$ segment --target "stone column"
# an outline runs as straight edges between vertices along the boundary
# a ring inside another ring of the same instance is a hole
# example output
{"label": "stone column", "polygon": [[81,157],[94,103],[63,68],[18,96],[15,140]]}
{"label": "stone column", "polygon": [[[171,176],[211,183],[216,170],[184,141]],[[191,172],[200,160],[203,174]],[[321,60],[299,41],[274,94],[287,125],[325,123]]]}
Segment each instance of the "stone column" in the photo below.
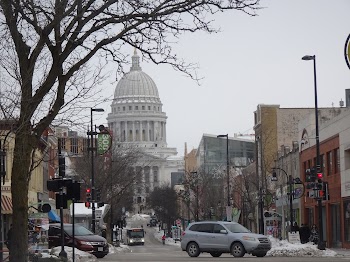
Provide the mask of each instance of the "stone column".
{"label": "stone column", "polygon": [[146,135],[147,139],[146,141],[150,141],[150,130],[149,121],[147,121],[147,131],[146,129],[147,133]]}
{"label": "stone column", "polygon": [[128,142],[128,134],[127,121],[124,121],[125,125],[124,127],[125,131],[125,142]]}
{"label": "stone column", "polygon": [[149,170],[150,174],[149,173],[150,177],[150,191],[153,191],[154,187],[154,181],[153,172],[153,168],[154,167],[150,166],[150,172]]}
{"label": "stone column", "polygon": [[165,143],[167,139],[166,138],[166,122],[164,122],[164,141]]}
{"label": "stone column", "polygon": [[135,137],[136,139],[135,132],[135,121],[133,121],[132,124],[132,133],[133,131],[132,136],[132,141],[135,142],[136,141]]}
{"label": "stone column", "polygon": [[140,141],[144,141],[143,138],[143,132],[142,128],[143,130],[142,126],[142,122],[141,120],[139,125],[140,131],[139,130],[140,134]]}

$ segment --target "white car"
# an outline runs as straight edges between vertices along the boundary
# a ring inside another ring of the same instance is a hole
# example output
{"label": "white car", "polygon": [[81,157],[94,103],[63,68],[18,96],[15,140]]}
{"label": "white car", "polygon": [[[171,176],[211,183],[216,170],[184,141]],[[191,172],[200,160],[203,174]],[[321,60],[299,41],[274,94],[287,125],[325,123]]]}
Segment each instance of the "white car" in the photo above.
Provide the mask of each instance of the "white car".
{"label": "white car", "polygon": [[264,257],[271,248],[271,243],[268,237],[258,234],[253,233],[243,226],[238,223],[221,221],[203,221],[201,222],[195,222],[190,224],[182,234],[181,245],[181,249],[187,252],[190,257],[197,257],[202,252],[209,252],[214,257],[220,257],[222,253],[230,253],[235,257],[242,257],[247,253],[251,254],[258,257]]}

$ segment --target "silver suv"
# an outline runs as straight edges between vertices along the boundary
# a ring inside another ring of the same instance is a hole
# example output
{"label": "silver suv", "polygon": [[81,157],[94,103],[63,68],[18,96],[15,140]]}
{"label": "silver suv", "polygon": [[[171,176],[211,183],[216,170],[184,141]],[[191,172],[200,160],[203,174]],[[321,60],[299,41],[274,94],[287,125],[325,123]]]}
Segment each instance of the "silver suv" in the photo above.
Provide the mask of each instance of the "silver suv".
{"label": "silver suv", "polygon": [[230,253],[235,257],[243,257],[247,253],[251,254],[258,257],[264,257],[271,248],[271,242],[266,236],[253,233],[243,226],[238,223],[221,221],[204,221],[200,222],[195,222],[190,224],[182,234],[181,247],[182,250],[187,252],[190,257],[197,257],[202,252],[209,252],[214,257],[220,257],[222,253]]}

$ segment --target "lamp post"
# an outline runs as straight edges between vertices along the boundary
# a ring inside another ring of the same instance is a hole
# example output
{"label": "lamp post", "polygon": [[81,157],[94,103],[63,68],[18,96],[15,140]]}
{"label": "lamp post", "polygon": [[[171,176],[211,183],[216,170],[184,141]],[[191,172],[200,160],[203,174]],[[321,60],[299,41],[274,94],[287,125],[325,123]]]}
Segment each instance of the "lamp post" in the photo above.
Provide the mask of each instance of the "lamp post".
{"label": "lamp post", "polygon": [[2,147],[1,145],[1,139],[0,141],[0,250],[1,248],[0,257],[0,262],[4,261],[3,260],[3,251],[2,253],[3,248],[2,225],[3,227],[2,214],[1,197],[2,193],[1,192],[1,188],[2,178],[4,183],[5,182],[6,170],[6,152],[4,142]]}
{"label": "lamp post", "polygon": [[[316,147],[316,164],[317,172],[320,172],[321,167],[320,164],[320,151],[319,132],[318,113],[318,109],[317,88],[316,67],[316,56],[314,55],[306,55],[302,57],[302,60],[308,61],[311,60],[313,61],[314,71],[314,88],[315,110],[315,115]],[[317,198],[318,204],[319,236],[318,249],[323,250],[325,250],[325,244],[323,240],[323,228],[322,209],[322,198]]]}
{"label": "lamp post", "polygon": [[96,151],[96,147],[94,145],[94,135],[98,134],[97,133],[97,132],[93,130],[93,112],[104,112],[104,109],[100,108],[91,108],[90,112],[91,114],[91,128],[89,133],[88,131],[88,135],[90,135],[90,146],[89,150],[91,151],[91,191],[92,211],[92,232],[95,233],[96,218],[95,209],[95,187],[94,168],[94,152]]}
{"label": "lamp post", "polygon": [[[231,206],[230,195],[230,188],[229,171],[229,141],[228,134],[224,135],[218,135],[217,138],[227,137],[226,138],[226,159],[227,165],[226,169],[227,177],[227,205],[228,207]],[[229,216],[227,216],[227,221],[231,221],[231,217]]]}
{"label": "lamp post", "polygon": [[273,174],[271,180],[273,181],[277,181],[277,175],[275,171],[275,170],[279,170],[281,171],[286,175],[287,179],[287,184],[289,187],[289,196],[290,220],[290,232],[292,232],[293,220],[294,222],[293,215],[293,190],[294,180],[291,174],[289,177],[287,173],[284,169],[276,167],[274,168],[273,169]]}

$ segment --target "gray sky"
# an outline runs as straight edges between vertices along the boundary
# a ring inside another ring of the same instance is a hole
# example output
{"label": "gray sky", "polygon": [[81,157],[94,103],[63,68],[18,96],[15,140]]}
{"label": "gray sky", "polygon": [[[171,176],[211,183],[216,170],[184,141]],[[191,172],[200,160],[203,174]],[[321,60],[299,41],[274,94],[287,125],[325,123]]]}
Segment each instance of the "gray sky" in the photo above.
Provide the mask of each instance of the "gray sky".
{"label": "gray sky", "polygon": [[[259,104],[278,104],[282,107],[314,107],[313,61],[301,61],[303,55],[316,55],[318,102],[318,107],[338,107],[340,99],[344,99],[345,89],[350,88],[350,70],[346,64],[344,56],[344,44],[350,32],[350,1],[346,0],[327,1],[323,0],[262,0],[260,4],[266,8],[258,11],[258,17],[252,17],[236,11],[219,14],[215,19],[215,25],[221,28],[221,33],[209,35],[203,33],[183,36],[174,48],[180,57],[199,64],[199,75],[204,77],[200,85],[168,66],[158,66],[141,62],[142,70],[152,77],[158,88],[163,107],[168,117],[167,124],[167,141],[169,147],[177,147],[179,155],[183,155],[185,141],[188,145],[188,149],[197,148],[203,133],[216,134],[253,133],[254,117],[253,113]],[[105,91],[110,95],[114,93],[115,84]],[[110,103],[103,107],[110,113]],[[134,52],[130,48],[130,55]]]}

